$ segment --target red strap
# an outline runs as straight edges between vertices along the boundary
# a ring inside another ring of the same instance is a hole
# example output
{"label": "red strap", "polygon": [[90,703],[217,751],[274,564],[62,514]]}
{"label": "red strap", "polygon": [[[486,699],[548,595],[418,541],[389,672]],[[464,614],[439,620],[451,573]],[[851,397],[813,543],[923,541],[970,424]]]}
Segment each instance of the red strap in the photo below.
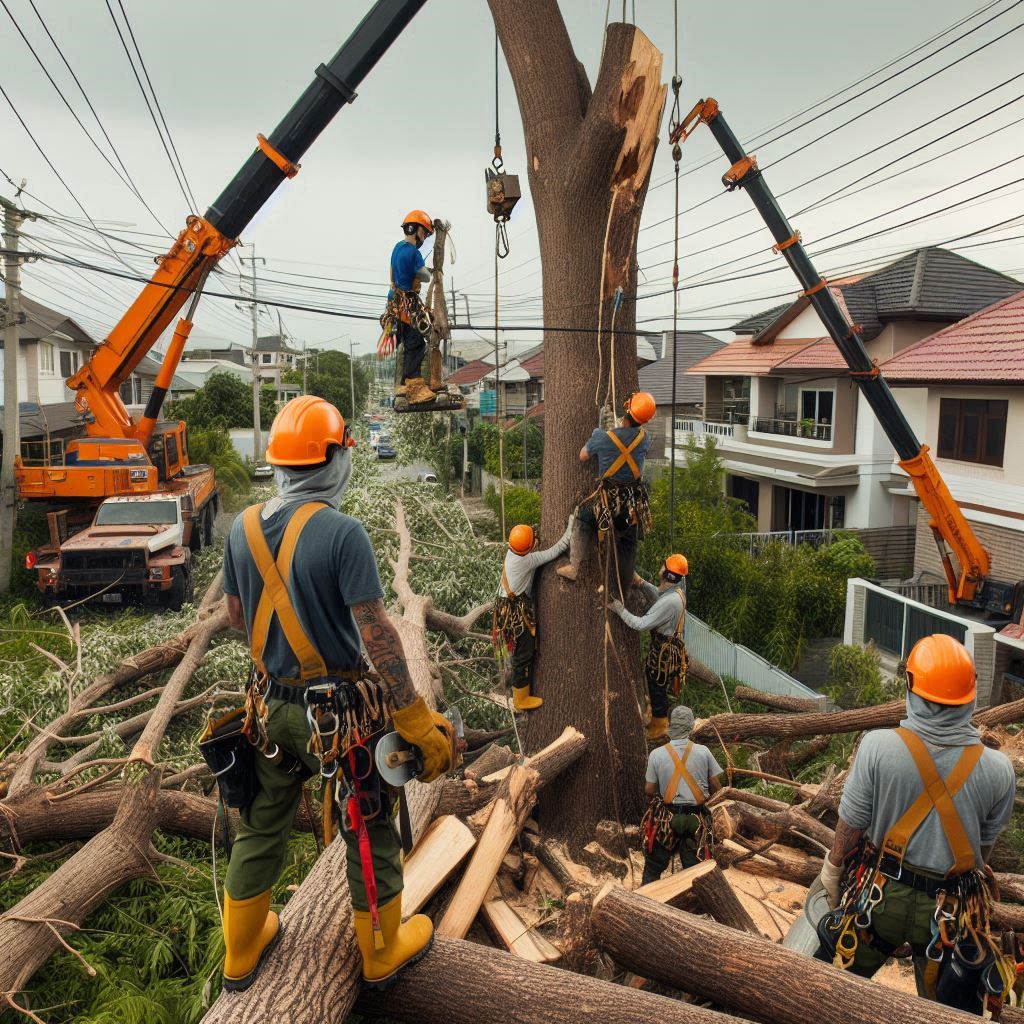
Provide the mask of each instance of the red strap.
{"label": "red strap", "polygon": [[362,874],[366,892],[376,947],[378,934],[383,940],[378,909],[378,895],[372,860],[372,851],[367,828],[362,816],[359,802],[360,788],[355,772],[354,748],[350,748],[348,752],[350,773],[355,794],[348,799],[347,809],[351,828],[357,834]]}

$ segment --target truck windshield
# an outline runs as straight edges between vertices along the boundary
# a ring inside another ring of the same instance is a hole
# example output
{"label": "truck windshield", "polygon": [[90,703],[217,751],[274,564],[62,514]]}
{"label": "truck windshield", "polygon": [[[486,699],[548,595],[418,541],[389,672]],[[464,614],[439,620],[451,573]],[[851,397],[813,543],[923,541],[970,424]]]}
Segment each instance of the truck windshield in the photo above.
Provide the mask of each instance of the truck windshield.
{"label": "truck windshield", "polygon": [[171,500],[165,501],[147,501],[107,502],[101,505],[96,515],[95,526],[115,525],[176,524],[178,519],[176,502]]}

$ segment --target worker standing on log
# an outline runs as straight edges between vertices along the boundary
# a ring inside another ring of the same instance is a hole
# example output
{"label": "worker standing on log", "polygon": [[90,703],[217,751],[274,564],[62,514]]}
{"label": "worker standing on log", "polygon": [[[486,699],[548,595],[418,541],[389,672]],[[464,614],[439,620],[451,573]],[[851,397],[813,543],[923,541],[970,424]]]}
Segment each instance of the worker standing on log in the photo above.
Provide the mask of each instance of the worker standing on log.
{"label": "worker standing on log", "polygon": [[[249,636],[254,669],[247,692],[245,731],[255,747],[256,794],[243,809],[225,880],[223,923],[226,952],[223,986],[234,991],[246,989],[281,932],[277,914],[270,910],[271,890],[281,871],[304,780],[318,773],[325,779],[324,813],[325,841],[331,841],[336,792],[348,847],[347,874],[365,982],[378,986],[428,951],[434,933],[430,919],[419,914],[402,924],[402,853],[392,819],[395,800],[374,767],[373,742],[391,726],[421,753],[424,767],[419,781],[431,782],[451,769],[454,743],[451,722],[430,710],[412,687],[400,638],[386,615],[374,554],[363,524],[336,510],[352,472],[350,432],[337,408],[322,399],[304,395],[286,404],[272,424],[266,458],[275,467],[279,495],[263,505],[252,506],[236,518],[225,546],[224,585],[231,625]],[[371,659],[376,676],[369,675],[360,646]]]}
{"label": "worker standing on log", "polygon": [[539,543],[531,526],[523,524],[516,525],[510,532],[494,607],[492,638],[498,657],[511,654],[511,680],[515,711],[531,711],[543,705],[542,698],[531,695],[535,679],[535,662],[538,639],[538,629],[532,591],[536,572],[568,549],[573,521],[572,516],[561,538],[547,550],[537,550]]}
{"label": "worker standing on log", "polygon": [[688,562],[685,556],[677,553],[669,556],[663,563],[657,588],[634,573],[633,586],[641,588],[649,603],[647,612],[641,617],[626,610],[621,601],[613,599],[609,606],[626,624],[638,632],[650,631],[651,635],[645,665],[651,716],[646,735],[650,741],[662,743],[667,739],[669,698],[668,691],[671,684],[677,697],[686,677],[687,657],[683,638],[686,606],[685,579],[688,573]]}
{"label": "worker standing on log", "polygon": [[598,486],[579,506],[576,525],[571,539],[569,563],[556,570],[563,578],[575,581],[581,566],[590,554],[595,533],[602,542],[610,531],[615,539],[616,556],[613,563],[620,578],[632,569],[637,543],[651,523],[647,490],[643,478],[645,458],[651,439],[642,426],[655,416],[656,404],[653,396],[646,392],[636,392],[624,404],[624,414],[611,430],[596,428],[579,454],[580,462],[597,461]]}
{"label": "worker standing on log", "polygon": [[426,338],[417,323],[425,309],[418,295],[422,284],[430,282],[430,274],[419,251],[426,239],[434,233],[433,223],[425,211],[416,209],[409,212],[402,222],[403,237],[392,250],[390,265],[390,287],[387,310],[383,319],[396,332],[396,350],[401,347],[402,370],[399,383],[395,389],[395,397],[406,397],[410,405],[433,402],[436,394],[424,383],[421,368],[426,351]]}
{"label": "worker standing on log", "polygon": [[988,997],[998,1005],[1013,983],[1012,970],[988,931],[988,913],[992,898],[984,868],[995,840],[1009,821],[1014,802],[1015,775],[1008,757],[982,745],[980,733],[971,721],[976,701],[975,667],[965,647],[947,634],[924,637],[914,646],[907,660],[907,716],[896,730],[876,730],[865,734],[843,791],[833,849],[826,857],[820,878],[832,910],[818,925],[824,957],[862,977],[871,977],[904,943],[911,945],[919,995],[980,1015]]}
{"label": "worker standing on log", "polygon": [[691,740],[690,735],[694,725],[694,715],[689,707],[679,705],[673,710],[669,727],[669,742],[652,750],[648,759],[645,790],[649,801],[641,826],[645,862],[642,881],[644,885],[659,879],[677,849],[684,868],[693,866],[710,855],[713,838],[709,811],[704,806],[708,797],[720,789],[722,769],[708,748]]}

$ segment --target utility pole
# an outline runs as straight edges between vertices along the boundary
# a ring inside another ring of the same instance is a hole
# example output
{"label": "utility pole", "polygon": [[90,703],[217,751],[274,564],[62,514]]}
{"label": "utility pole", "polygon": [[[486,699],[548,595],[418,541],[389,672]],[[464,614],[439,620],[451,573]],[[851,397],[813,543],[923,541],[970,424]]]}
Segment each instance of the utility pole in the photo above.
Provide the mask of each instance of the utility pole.
{"label": "utility pole", "polygon": [[25,318],[21,305],[20,272],[21,259],[18,255],[21,225],[26,217],[35,219],[34,215],[26,213],[5,197],[0,197],[0,204],[4,212],[5,283],[6,311],[3,321],[4,333],[4,402],[2,463],[0,467],[0,593],[7,593],[10,586],[17,498],[14,473],[15,459],[20,452],[20,433],[18,392],[19,328]]}
{"label": "utility pole", "polygon": [[304,395],[308,394],[308,358],[306,353],[307,347],[307,343],[304,337],[302,345],[303,374],[302,381],[302,394]]}
{"label": "utility pole", "polygon": [[350,336],[350,390],[351,412],[351,419],[354,421],[356,417],[356,404],[354,382],[354,341]]}
{"label": "utility pole", "polygon": [[[260,357],[257,350],[258,332],[257,281],[255,246],[252,246],[252,256],[241,256],[240,260],[252,262],[252,299],[251,308],[253,377],[252,390],[253,414],[253,464],[261,464],[263,455],[262,446],[260,404],[261,388],[260,365]],[[265,259],[259,258],[262,263],[266,263]]]}

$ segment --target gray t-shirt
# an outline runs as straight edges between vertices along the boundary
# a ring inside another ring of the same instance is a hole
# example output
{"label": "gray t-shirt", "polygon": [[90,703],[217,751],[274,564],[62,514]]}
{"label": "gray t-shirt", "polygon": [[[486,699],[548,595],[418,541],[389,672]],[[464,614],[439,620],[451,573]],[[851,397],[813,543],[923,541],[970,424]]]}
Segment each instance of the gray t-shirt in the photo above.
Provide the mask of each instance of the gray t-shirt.
{"label": "gray t-shirt", "polygon": [[[598,467],[598,476],[603,477],[604,473],[614,464],[621,454],[620,450],[608,436],[607,430],[596,428],[586,443],[585,448],[592,459],[596,458]],[[641,473],[643,472],[646,452],[650,444],[650,436],[644,431],[644,436],[631,454]],[[641,428],[615,427],[612,431],[627,448],[641,431]],[[627,460],[610,479],[618,483],[628,483],[635,480]]]}
{"label": "gray t-shirt", "polygon": [[[383,596],[373,550],[364,526],[357,520],[326,506],[314,514],[301,533],[294,553],[289,584],[289,595],[302,626],[330,670],[347,670],[361,665],[360,636],[350,610],[353,605],[373,601]],[[248,630],[252,623],[264,586],[246,541],[242,514],[235,519],[225,545],[224,593],[240,597]],[[274,615],[270,626],[263,658],[269,675],[293,679],[299,675],[299,665]],[[261,522],[269,548],[276,555],[286,527],[298,504],[291,504]]]}
{"label": "gray t-shirt", "polygon": [[[709,781],[722,773],[722,769],[709,749],[695,742],[685,762],[687,770],[701,790],[705,798],[709,795]],[[649,756],[646,774],[646,781],[657,786],[658,794],[663,796],[675,770],[675,764],[667,749],[667,744],[653,750]],[[684,780],[680,782],[674,800],[668,802],[691,804],[695,803]],[[670,741],[677,753],[681,756],[689,741],[685,739]]]}
{"label": "gray t-shirt", "polygon": [[645,582],[642,588],[643,593],[650,603],[647,612],[642,616],[635,615],[624,608],[619,613],[621,619],[629,626],[639,632],[650,630],[667,636],[675,636],[681,615],[685,606],[685,596],[681,585],[672,586],[661,592],[652,584]]}
{"label": "gray t-shirt", "polygon": [[[923,791],[923,784],[909,750],[894,730],[880,730],[865,734],[844,787],[838,815],[853,828],[866,829],[870,842],[880,847],[886,834]],[[954,799],[954,804],[973,847],[978,867],[982,866],[981,847],[992,844],[1008,822],[1012,812],[1015,792],[1015,775],[1008,757],[996,751],[986,748],[981,759]],[[908,843],[905,859],[907,867],[945,874],[955,861],[934,808]],[[942,746],[925,742],[940,776],[947,777],[960,757],[963,746]]]}

